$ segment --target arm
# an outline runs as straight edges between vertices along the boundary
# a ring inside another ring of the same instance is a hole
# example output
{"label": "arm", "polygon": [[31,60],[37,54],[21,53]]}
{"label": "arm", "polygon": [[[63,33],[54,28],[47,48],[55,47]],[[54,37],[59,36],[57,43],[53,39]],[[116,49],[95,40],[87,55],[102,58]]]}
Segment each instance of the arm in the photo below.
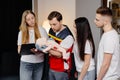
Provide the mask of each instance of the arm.
{"label": "arm", "polygon": [[46,41],[48,40],[45,38],[39,38],[38,40],[37,38],[36,45],[37,43],[39,47],[42,47],[44,45],[48,46],[44,49],[42,49],[43,52],[47,52],[51,55],[58,57],[61,57],[62,56],[60,51],[56,49],[52,48],[55,47],[57,47],[58,49],[59,44],[58,44],[54,41],[50,40]]}
{"label": "arm", "polygon": [[62,57],[64,58],[62,59],[68,59],[70,57],[70,53],[67,53],[68,49],[71,49],[74,42],[74,40],[72,36],[70,35],[68,36],[60,43],[61,49],[63,48],[65,50],[61,50],[63,51]]}
{"label": "arm", "polygon": [[22,46],[18,45],[18,51],[17,49],[18,53],[19,55],[20,53],[20,51],[21,47]]}
{"label": "arm", "polygon": [[[50,55],[55,56],[59,58],[66,54],[66,49],[63,48],[59,46],[55,46],[55,45],[52,47],[47,46],[49,47],[44,50],[46,53],[46,49],[48,51]],[[56,49],[53,48],[56,47]]]}
{"label": "arm", "polygon": [[48,54],[59,58],[62,57],[62,53],[53,49],[52,49],[48,51],[50,53]]}
{"label": "arm", "polygon": [[100,70],[99,74],[98,75],[97,80],[102,80],[106,73],[109,68],[111,62],[112,56],[112,54],[106,53],[105,52],[103,62],[101,67]]}
{"label": "arm", "polygon": [[20,53],[22,41],[22,31],[19,31],[18,35],[17,46],[18,44],[17,48],[18,47],[17,49],[19,55]]}
{"label": "arm", "polygon": [[[74,41],[73,37],[70,35],[68,36],[63,40],[62,41],[60,44],[61,47],[65,49],[66,52],[72,45]],[[55,49],[50,49],[52,50],[49,50],[50,55],[56,56],[59,57],[65,56],[62,54],[63,53]]]}
{"label": "arm", "polygon": [[90,64],[91,55],[89,54],[85,54],[85,59],[84,64],[82,68],[82,71],[81,72],[78,80],[83,80],[85,75],[86,75],[88,69]]}
{"label": "arm", "polygon": [[55,41],[49,40],[48,43],[48,47],[45,49],[44,50],[45,52],[50,50],[51,49],[55,50],[62,53],[62,55],[65,55],[66,54],[66,50],[68,50],[62,47],[57,43]]}

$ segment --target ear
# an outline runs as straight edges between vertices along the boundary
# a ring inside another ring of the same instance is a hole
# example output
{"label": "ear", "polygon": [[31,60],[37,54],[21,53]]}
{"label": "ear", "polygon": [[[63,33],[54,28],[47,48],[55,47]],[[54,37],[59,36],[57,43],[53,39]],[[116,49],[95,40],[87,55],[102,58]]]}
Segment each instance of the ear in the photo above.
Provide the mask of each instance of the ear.
{"label": "ear", "polygon": [[104,25],[106,25],[108,22],[109,21],[105,19],[104,21]]}
{"label": "ear", "polygon": [[112,19],[111,17],[107,16],[105,16],[104,21],[105,26],[106,24],[111,23]]}
{"label": "ear", "polygon": [[109,21],[107,17],[104,17],[103,21],[104,25],[108,24]]}
{"label": "ear", "polygon": [[62,20],[61,19],[60,24],[62,24]]}

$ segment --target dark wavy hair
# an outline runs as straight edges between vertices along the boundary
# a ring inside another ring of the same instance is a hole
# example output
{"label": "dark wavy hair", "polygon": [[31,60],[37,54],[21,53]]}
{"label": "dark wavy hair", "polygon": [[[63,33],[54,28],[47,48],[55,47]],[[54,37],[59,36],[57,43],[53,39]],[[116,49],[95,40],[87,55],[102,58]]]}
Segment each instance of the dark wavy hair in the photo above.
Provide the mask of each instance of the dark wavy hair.
{"label": "dark wavy hair", "polygon": [[62,19],[63,18],[61,13],[57,11],[53,11],[49,14],[48,19],[49,20],[53,20],[51,19],[55,18],[60,22]]}
{"label": "dark wavy hair", "polygon": [[78,17],[80,18],[75,19],[75,23],[77,32],[77,40],[79,52],[80,59],[84,61],[85,52],[84,54],[85,50],[85,45],[87,40],[90,42],[93,49],[92,54],[92,58],[94,58],[95,52],[95,47],[93,38],[89,23],[87,18],[83,17]]}

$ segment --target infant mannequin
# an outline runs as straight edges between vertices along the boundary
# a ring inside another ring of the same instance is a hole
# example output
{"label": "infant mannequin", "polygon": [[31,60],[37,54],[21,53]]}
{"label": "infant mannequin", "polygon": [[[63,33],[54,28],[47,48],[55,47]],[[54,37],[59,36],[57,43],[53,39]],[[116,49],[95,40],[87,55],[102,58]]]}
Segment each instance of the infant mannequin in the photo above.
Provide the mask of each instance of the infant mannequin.
{"label": "infant mannequin", "polygon": [[59,51],[63,54],[63,59],[67,59],[69,55],[66,54],[66,50],[57,43],[51,38],[48,39],[48,40],[45,38],[40,38],[36,40],[36,49],[41,50],[45,53],[47,53],[47,51],[50,51],[48,50],[53,49]]}

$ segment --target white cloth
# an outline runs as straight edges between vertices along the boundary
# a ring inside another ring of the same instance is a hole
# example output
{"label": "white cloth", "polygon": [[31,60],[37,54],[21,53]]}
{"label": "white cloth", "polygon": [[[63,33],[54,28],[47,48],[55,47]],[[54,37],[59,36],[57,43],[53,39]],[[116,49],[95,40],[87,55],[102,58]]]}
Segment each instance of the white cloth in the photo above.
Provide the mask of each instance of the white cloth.
{"label": "white cloth", "polygon": [[[60,44],[60,46],[66,49],[72,48],[70,47],[73,45],[74,41],[73,37],[70,35],[69,35],[63,40],[62,41]],[[63,55],[64,60],[65,59],[68,59],[70,56],[70,52],[67,52],[67,53]],[[66,71],[69,67],[69,66],[65,61],[64,64],[64,69],[66,69]]]}
{"label": "white cloth", "polygon": [[[61,47],[67,49],[71,48],[72,44],[73,46],[74,41],[73,37],[70,35],[69,35],[63,40],[62,41],[60,44]],[[70,56],[70,52],[65,53],[67,54],[63,54],[63,58],[66,59],[68,59]]]}
{"label": "white cloth", "polygon": [[[84,64],[84,61],[81,60],[79,55],[77,42],[74,43],[73,51],[75,60],[75,64],[76,66],[77,72],[81,72],[82,68]],[[92,50],[93,50],[92,46],[91,46],[89,41],[87,39],[85,46],[85,52],[83,53],[92,55]],[[91,56],[90,65],[88,69],[88,71],[90,71],[94,69],[95,69],[95,63],[93,58]]]}
{"label": "white cloth", "polygon": [[[43,54],[38,54],[40,55],[36,54],[38,55],[22,55],[21,57],[21,61],[33,63],[36,63],[43,62],[44,58]],[[35,39],[34,36],[35,38],[34,34],[34,30],[29,30],[30,40],[29,38],[29,43],[35,43]],[[42,38],[43,37],[48,38],[47,32],[46,31],[43,27],[39,27],[39,30]],[[22,43],[22,32],[20,31],[18,35],[18,43],[16,44],[21,45]]]}
{"label": "white cloth", "polygon": [[97,59],[97,75],[99,72],[103,61],[104,53],[107,53],[112,54],[111,64],[110,64],[109,68],[104,77],[103,80],[113,80],[117,79],[120,75],[120,51],[119,42],[119,38],[117,32],[115,30],[111,30],[111,31],[103,33],[102,38],[101,36],[101,41],[100,41],[98,50]]}

